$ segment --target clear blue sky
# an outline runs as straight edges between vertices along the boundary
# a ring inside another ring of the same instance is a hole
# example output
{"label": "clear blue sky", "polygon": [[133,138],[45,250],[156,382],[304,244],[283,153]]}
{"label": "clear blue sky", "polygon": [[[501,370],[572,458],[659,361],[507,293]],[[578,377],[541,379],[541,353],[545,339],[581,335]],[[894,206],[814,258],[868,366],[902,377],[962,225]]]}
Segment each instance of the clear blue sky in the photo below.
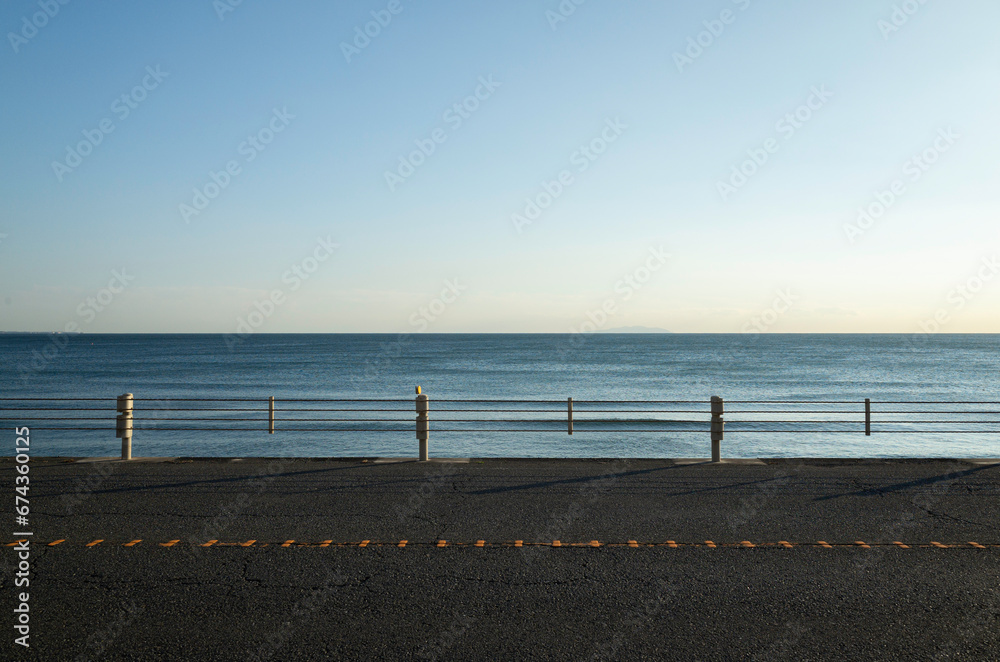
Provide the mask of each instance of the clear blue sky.
{"label": "clear blue sky", "polygon": [[[0,330],[60,330],[72,323],[89,332],[234,332],[242,319],[261,332],[561,332],[642,325],[686,332],[839,332],[1000,331],[1000,276],[990,261],[997,253],[1000,79],[1000,5],[993,1],[926,2],[891,32],[894,0],[793,3],[719,0],[705,3],[586,1],[558,23],[559,2],[270,2],[247,0],[220,16],[221,1],[69,3],[47,18],[37,1],[9,0],[0,8],[3,131],[0,146]],[[386,173],[433,136],[443,139],[405,181],[388,184]],[[197,216],[183,211],[231,160],[239,171]],[[570,181],[531,224],[522,224],[529,198],[546,202],[544,182]],[[858,208],[874,206],[894,185],[899,193],[880,217],[858,226]],[[342,47],[375,18],[392,20],[347,57]],[[85,140],[84,131],[102,140],[77,162],[66,150]],[[453,107],[478,91],[481,96],[460,117]],[[742,165],[753,175],[733,185],[732,169]],[[128,282],[106,291],[116,269]],[[340,245],[329,258],[321,246],[319,238]],[[929,149],[933,164],[910,162]],[[766,163],[747,164],[749,150]]]}

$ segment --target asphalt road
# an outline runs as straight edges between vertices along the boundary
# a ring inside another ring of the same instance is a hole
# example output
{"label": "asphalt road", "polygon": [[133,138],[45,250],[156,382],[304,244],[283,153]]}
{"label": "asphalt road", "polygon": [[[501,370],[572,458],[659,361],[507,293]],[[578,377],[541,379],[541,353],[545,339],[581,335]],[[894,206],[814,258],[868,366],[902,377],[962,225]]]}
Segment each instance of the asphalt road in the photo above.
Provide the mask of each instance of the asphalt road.
{"label": "asphalt road", "polygon": [[[82,463],[37,459],[31,464],[31,649],[13,646],[12,611],[1,651],[10,659],[192,660],[437,659],[648,659],[721,660],[826,659],[1000,659],[1000,465],[957,461],[770,461],[758,464],[688,465],[665,461],[474,460],[466,464],[382,464],[357,460],[202,460],[161,463]],[[15,555],[6,553],[0,580],[7,605],[13,605]],[[13,495],[13,465],[4,458],[0,474]]]}

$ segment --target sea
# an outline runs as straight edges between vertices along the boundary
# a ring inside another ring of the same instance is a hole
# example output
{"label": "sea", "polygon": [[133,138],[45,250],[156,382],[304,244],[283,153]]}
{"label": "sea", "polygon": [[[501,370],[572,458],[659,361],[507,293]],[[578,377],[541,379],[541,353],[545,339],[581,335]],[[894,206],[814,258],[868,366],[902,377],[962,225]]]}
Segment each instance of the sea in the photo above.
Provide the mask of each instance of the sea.
{"label": "sea", "polygon": [[[33,456],[114,456],[121,451],[115,430],[116,396],[134,394],[134,457],[416,457],[415,400],[417,386],[428,399],[429,452],[432,457],[704,458],[710,455],[710,398],[724,400],[722,457],[941,458],[1000,457],[1000,335],[795,334],[257,334],[244,337],[218,334],[80,334],[0,333],[0,409],[7,456],[13,454],[16,428],[29,427]],[[269,399],[274,398],[274,433],[269,432]],[[569,398],[573,398],[573,434],[569,434]],[[870,400],[870,434],[866,434],[866,399]]]}

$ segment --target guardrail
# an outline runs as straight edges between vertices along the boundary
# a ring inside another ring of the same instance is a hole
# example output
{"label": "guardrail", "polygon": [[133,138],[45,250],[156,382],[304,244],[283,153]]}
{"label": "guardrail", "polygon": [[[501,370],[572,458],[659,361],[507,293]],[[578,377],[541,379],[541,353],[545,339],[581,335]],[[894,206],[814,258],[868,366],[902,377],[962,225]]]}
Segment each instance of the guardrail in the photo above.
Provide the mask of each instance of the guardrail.
{"label": "guardrail", "polygon": [[[443,418],[432,418],[430,398],[417,387],[416,399],[252,398],[136,398],[131,394],[119,395],[112,411],[112,398],[0,398],[0,421],[28,424],[35,430],[114,432],[121,441],[123,460],[132,459],[132,432],[315,432],[416,433],[419,460],[429,460],[429,433],[550,433],[709,434],[712,462],[721,462],[721,446],[726,430],[737,433],[908,434],[997,434],[1000,427],[1000,402],[988,401],[730,400],[715,396],[708,401],[680,400],[573,400],[437,399],[432,414],[443,413]],[[962,427],[941,429],[942,424]]]}

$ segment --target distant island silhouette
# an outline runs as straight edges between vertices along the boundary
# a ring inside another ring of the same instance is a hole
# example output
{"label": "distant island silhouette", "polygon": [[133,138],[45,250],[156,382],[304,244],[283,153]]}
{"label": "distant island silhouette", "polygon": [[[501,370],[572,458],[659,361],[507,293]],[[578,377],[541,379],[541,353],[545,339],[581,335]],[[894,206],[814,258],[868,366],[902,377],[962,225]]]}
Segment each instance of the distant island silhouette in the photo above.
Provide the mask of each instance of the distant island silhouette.
{"label": "distant island silhouette", "polygon": [[600,333],[613,333],[624,334],[628,333],[632,334],[639,333],[672,333],[671,331],[656,327],[633,326],[597,331]]}

